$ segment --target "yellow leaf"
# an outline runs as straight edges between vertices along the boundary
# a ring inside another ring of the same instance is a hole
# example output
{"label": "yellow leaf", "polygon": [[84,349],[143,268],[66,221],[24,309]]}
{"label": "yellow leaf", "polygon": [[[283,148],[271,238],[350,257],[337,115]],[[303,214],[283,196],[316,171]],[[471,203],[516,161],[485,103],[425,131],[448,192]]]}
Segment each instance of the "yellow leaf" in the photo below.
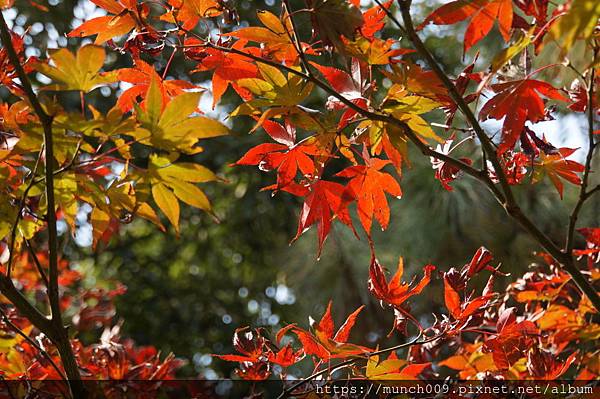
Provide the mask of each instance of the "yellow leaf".
{"label": "yellow leaf", "polygon": [[178,201],[176,196],[162,183],[152,185],[152,194],[153,198],[157,205],[160,209],[167,217],[178,233],[179,230],[179,218],[180,210]]}
{"label": "yellow leaf", "polygon": [[144,202],[139,205],[136,210],[136,215],[148,220],[158,226],[163,232],[165,229],[160,220],[158,216],[154,210],[151,206]]}
{"label": "yellow leaf", "polygon": [[92,225],[93,243],[93,247],[95,248],[99,240],[110,226],[110,215],[106,213],[97,207],[94,207],[92,211],[90,216],[90,220]]}
{"label": "yellow leaf", "polygon": [[385,360],[379,361],[379,355],[369,357],[366,368],[366,377],[370,380],[413,380],[417,378],[404,372],[403,371],[408,364],[407,361],[393,357]]}
{"label": "yellow leaf", "polygon": [[283,25],[277,16],[270,12],[265,10],[259,10],[257,13],[258,18],[264,26],[274,33],[278,35],[287,34],[286,28]]}
{"label": "yellow leaf", "polygon": [[175,151],[193,154],[203,150],[196,145],[200,139],[215,137],[229,134],[229,129],[218,121],[202,116],[192,116],[198,106],[200,93],[184,93],[172,99],[162,111],[163,99],[157,84],[154,80],[150,86],[144,109],[136,106],[137,117],[141,124],[141,128],[131,134],[143,143],[149,142],[154,146],[169,151]]}
{"label": "yellow leaf", "polygon": [[561,49],[561,55],[565,56],[577,39],[581,39],[585,40],[589,39],[592,35],[600,17],[600,1],[594,0],[573,0],[567,13],[558,20],[552,27],[548,33],[545,42],[551,41],[555,41]]}
{"label": "yellow leaf", "polygon": [[94,45],[87,45],[82,47],[74,54],[65,48],[49,51],[49,56],[54,66],[41,62],[36,62],[35,67],[38,71],[45,75],[54,81],[54,83],[43,88],[49,90],[57,90],[68,91],[72,90],[88,92],[99,86],[114,82],[116,81],[116,74],[111,72],[105,73],[100,72],[105,59],[105,51],[102,47]]}
{"label": "yellow leaf", "polygon": [[162,114],[158,123],[158,128],[168,128],[172,125],[180,123],[188,118],[188,116],[196,111],[199,103],[201,94],[196,92],[188,92],[180,95],[169,101]]}
{"label": "yellow leaf", "polygon": [[246,78],[238,80],[236,83],[240,86],[248,90],[253,94],[257,96],[264,96],[268,93],[272,91],[274,87],[269,83],[261,79],[255,78]]}
{"label": "yellow leaf", "polygon": [[[245,113],[252,112],[252,110],[260,107],[275,106],[279,106],[294,107],[301,103],[311,92],[313,87],[313,83],[307,83],[300,77],[291,73],[286,76],[278,68],[263,64],[259,64],[259,69],[263,79],[253,78],[247,78],[236,81],[237,84],[253,93],[256,98],[246,103],[244,107]],[[236,113],[242,115],[241,108]]]}
{"label": "yellow leaf", "polygon": [[165,183],[172,188],[174,193],[177,198],[191,206],[207,211],[211,211],[211,206],[209,201],[204,192],[194,185],[190,183],[173,179],[165,182]]}
{"label": "yellow leaf", "polygon": [[405,96],[401,98],[396,100],[400,103],[395,105],[390,109],[394,112],[398,112],[414,114],[422,114],[439,108],[441,104],[429,98],[415,95]]}
{"label": "yellow leaf", "polygon": [[265,81],[269,82],[271,85],[281,87],[283,86],[288,82],[285,76],[278,68],[261,63],[258,66],[259,70]]}
{"label": "yellow leaf", "polygon": [[176,163],[164,168],[157,169],[158,175],[165,179],[178,179],[193,183],[202,183],[216,180],[217,176],[207,168],[201,165],[192,163]]}
{"label": "yellow leaf", "polygon": [[464,355],[454,355],[438,363],[441,366],[445,366],[455,370],[462,370],[466,367],[468,366],[468,362]]}
{"label": "yellow leaf", "polygon": [[512,45],[505,49],[496,56],[493,61],[491,67],[491,72],[494,73],[496,72],[523,50],[531,43],[535,27],[532,27],[530,30]]}
{"label": "yellow leaf", "polygon": [[425,138],[429,138],[433,139],[438,142],[443,143],[443,139],[438,136],[424,119],[419,116],[415,114],[393,114],[398,118],[406,123],[412,131],[421,136]]}
{"label": "yellow leaf", "polygon": [[147,95],[144,101],[145,110],[147,119],[149,124],[153,127],[157,126],[162,112],[163,106],[163,97],[160,89],[155,77],[153,76],[151,83],[149,87]]}

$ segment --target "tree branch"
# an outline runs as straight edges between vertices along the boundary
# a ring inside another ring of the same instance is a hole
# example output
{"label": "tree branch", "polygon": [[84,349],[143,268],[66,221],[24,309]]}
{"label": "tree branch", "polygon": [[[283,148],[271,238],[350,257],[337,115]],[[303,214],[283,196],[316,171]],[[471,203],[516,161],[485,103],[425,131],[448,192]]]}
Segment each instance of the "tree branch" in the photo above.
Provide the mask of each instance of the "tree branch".
{"label": "tree branch", "polygon": [[411,0],[398,0],[404,24],[404,29],[409,39],[413,44],[417,50],[426,60],[428,64],[449,92],[449,95],[461,111],[474,131],[490,161],[493,167],[504,193],[505,206],[515,206],[516,202],[504,171],[497,156],[491,141],[479,123],[474,114],[456,88],[454,84],[448,77],[439,64],[420,39],[414,28],[410,14],[410,10]]}
{"label": "tree branch", "polygon": [[47,335],[51,339],[55,339],[52,326],[51,321],[27,300],[23,295],[14,285],[11,279],[7,278],[4,274],[0,274],[0,292],[17,308],[21,315],[25,317],[35,326]]}
{"label": "tree branch", "polygon": [[[598,186],[588,192],[589,179],[595,147],[594,136],[594,91],[595,69],[591,67],[587,93],[588,95],[587,113],[588,121],[588,146],[582,181],[580,188],[579,197],[577,202],[570,216],[565,247],[565,252],[571,256],[574,246],[574,234],[579,214],[586,200],[590,198],[592,193],[598,188]],[[594,60],[598,51],[594,48]]]}
{"label": "tree branch", "polygon": [[29,240],[25,239],[25,243],[27,248],[34,263],[40,275],[45,286],[48,287],[49,283],[48,278],[40,262],[38,257]]}
{"label": "tree branch", "polygon": [[[16,72],[26,96],[42,125],[44,133],[45,165],[47,208],[48,238],[49,255],[48,294],[52,315],[51,321],[39,313],[14,287],[10,278],[0,279],[0,287],[2,291],[13,303],[26,317],[33,316],[41,330],[51,339],[58,349],[64,368],[69,379],[69,385],[73,396],[77,398],[83,398],[87,396],[69,339],[67,330],[63,325],[60,306],[58,279],[58,254],[55,201],[54,192],[53,165],[54,161],[52,128],[53,118],[46,113],[33,89],[28,77],[22,66],[18,55],[12,43],[11,34],[3,14],[0,13],[0,35],[3,45]],[[37,313],[31,310],[35,309]]]}

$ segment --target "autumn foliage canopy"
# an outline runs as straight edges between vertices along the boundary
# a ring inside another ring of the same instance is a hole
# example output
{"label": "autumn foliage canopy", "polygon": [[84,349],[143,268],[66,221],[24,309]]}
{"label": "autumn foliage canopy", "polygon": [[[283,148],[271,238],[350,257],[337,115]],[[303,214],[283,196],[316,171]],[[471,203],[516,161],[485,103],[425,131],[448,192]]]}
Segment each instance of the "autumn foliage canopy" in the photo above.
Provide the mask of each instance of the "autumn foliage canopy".
{"label": "autumn foliage canopy", "polygon": [[[368,244],[372,255],[366,289],[395,320],[388,334],[406,343],[389,348],[352,341],[352,329],[367,309],[362,307],[344,318],[332,316],[332,304],[309,325],[299,320],[272,333],[260,328],[240,327],[232,339],[237,353],[217,357],[238,364],[237,375],[245,380],[286,379],[289,368],[311,362],[315,373],[300,382],[337,377],[379,380],[435,379],[442,374],[459,379],[553,380],[561,378],[598,379],[600,227],[576,225],[579,213],[600,189],[596,176],[600,79],[596,70],[600,57],[600,3],[592,0],[570,0],[559,6],[547,0],[458,0],[445,2],[426,16],[409,0],[361,2],[357,0],[276,1],[277,12],[256,10],[257,25],[240,25],[231,0],[91,0],[106,14],[86,21],[65,34],[82,45],[50,50],[41,57],[26,57],[23,38],[10,30],[3,16],[0,82],[10,93],[10,101],[0,104],[1,148],[0,232],[2,312],[0,370],[6,379],[68,379],[74,396],[86,395],[81,379],[113,379],[135,387],[135,380],[162,380],[175,377],[179,361],[120,337],[114,322],[114,297],[128,293],[117,281],[112,290],[80,287],[80,275],[59,250],[56,223],[63,223],[73,236],[82,206],[93,228],[93,248],[110,245],[112,235],[134,218],[144,218],[161,230],[179,232],[180,205],[195,207],[216,218],[203,188],[207,184],[228,184],[206,167],[192,160],[209,139],[230,134],[227,123],[206,115],[227,95],[236,97],[237,105],[226,117],[252,120],[251,133],[263,140],[238,159],[230,159],[233,168],[254,168],[273,177],[266,188],[274,197],[293,196],[300,200],[295,241],[308,230],[316,230],[318,258],[335,223],[343,225]],[[372,231],[387,229],[393,217],[389,203],[411,193],[401,183],[414,157],[424,157],[431,165],[430,175],[451,195],[457,178],[485,187],[511,220],[530,234],[537,246],[535,267],[512,279],[510,286],[499,286],[495,280],[507,276],[499,259],[482,245],[465,264],[445,269],[431,265],[410,265],[417,275],[409,279],[400,253],[398,265],[381,265]],[[527,186],[539,186],[547,179],[556,190],[551,199],[560,202],[568,189],[578,197],[558,243],[519,207],[517,192]],[[463,36],[465,69],[456,75],[447,72],[422,39],[426,33],[453,24]],[[585,136],[579,149],[551,142],[539,126],[568,113],[585,121]],[[442,283],[444,310],[432,316],[412,313],[411,306],[435,279]],[[86,101],[91,92],[106,86],[119,89],[116,101],[101,111]],[[185,80],[170,78],[169,67],[174,56],[183,56],[190,67]],[[105,326],[102,342],[86,347],[74,333]],[[130,66],[118,69],[103,68],[110,53],[127,58]],[[65,100],[70,92],[77,96],[78,107]],[[209,88],[195,77],[210,76]],[[202,109],[200,97],[212,95]],[[486,44],[494,51],[479,54]],[[487,280],[483,288],[472,280]],[[288,395],[301,385],[289,385]]]}

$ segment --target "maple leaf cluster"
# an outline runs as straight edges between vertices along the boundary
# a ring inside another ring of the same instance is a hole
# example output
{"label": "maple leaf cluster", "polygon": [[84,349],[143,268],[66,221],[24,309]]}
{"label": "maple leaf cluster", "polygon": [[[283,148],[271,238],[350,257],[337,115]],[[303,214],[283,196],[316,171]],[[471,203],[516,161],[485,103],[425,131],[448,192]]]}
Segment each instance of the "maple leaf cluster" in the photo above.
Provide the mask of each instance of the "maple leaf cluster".
{"label": "maple leaf cluster", "polygon": [[[272,375],[275,366],[285,369],[308,357],[320,365],[339,358],[368,357],[364,378],[433,376],[435,363],[458,371],[460,378],[558,378],[576,361],[585,377],[598,375],[587,354],[574,350],[574,345],[598,339],[597,325],[586,318],[600,308],[597,290],[598,232],[592,227],[578,230],[588,242],[585,249],[575,249],[578,214],[586,201],[600,190],[593,184],[598,131],[594,123],[599,112],[597,62],[600,3],[592,0],[570,0],[559,6],[547,0],[453,0],[437,8],[419,24],[413,24],[410,0],[376,2],[364,8],[358,0],[305,0],[305,8],[294,9],[284,0],[278,13],[257,9],[258,26],[237,26],[238,15],[231,2],[219,0],[169,0],[150,2],[127,0],[91,0],[106,14],[87,20],[66,35],[72,39],[95,36],[94,44],[50,50],[41,58],[26,58],[24,39],[10,31],[3,15],[0,83],[10,91],[10,100],[0,105],[0,240],[3,293],[35,319],[36,328],[47,326],[46,316],[24,302],[11,280],[19,277],[25,290],[38,291],[47,284],[53,323],[62,323],[60,311],[75,307],[80,309],[74,323],[82,329],[110,325],[114,313],[111,298],[122,291],[87,290],[75,300],[65,296],[58,304],[56,284],[73,285],[80,277],[59,260],[56,221],[62,222],[73,235],[83,214],[92,227],[94,249],[107,244],[122,225],[139,216],[166,231],[165,220],[179,233],[181,202],[217,217],[201,185],[223,179],[196,161],[206,139],[227,135],[230,129],[219,120],[208,117],[199,100],[208,90],[196,82],[209,76],[213,110],[218,111],[228,91],[240,101],[228,118],[243,118],[255,124],[250,132],[264,139],[233,164],[253,166],[276,177],[266,189],[275,194],[286,193],[302,199],[295,239],[311,228],[316,228],[319,255],[335,221],[343,223],[359,238],[363,230],[371,249],[368,290],[396,316],[391,333],[406,334],[412,324],[429,342],[411,346],[407,362],[396,357],[348,341],[361,307],[335,332],[330,305],[321,319],[307,330],[295,325],[285,326],[272,341],[261,330],[239,329],[233,342],[240,355],[225,355],[224,360],[241,361],[240,377],[261,380]],[[448,191],[466,174],[485,186],[506,210],[548,252],[546,269],[529,273],[510,287],[508,297],[494,291],[494,278],[501,273],[486,248],[481,248],[467,265],[441,272],[446,312],[427,328],[410,312],[409,299],[421,293],[436,276],[433,265],[424,266],[420,282],[403,283],[403,261],[390,281],[377,258],[372,232],[374,223],[386,231],[391,221],[389,198],[404,196],[400,181],[415,150],[430,158],[434,177]],[[565,181],[577,187],[579,197],[570,218],[565,248],[558,247],[520,208],[512,187],[541,181],[546,176],[563,198]],[[470,60],[458,76],[448,74],[418,35],[430,25],[453,25],[465,22],[463,58]],[[92,377],[106,376],[100,364],[124,362],[114,376],[151,378],[123,359],[137,358],[124,345],[75,350]],[[587,148],[571,148],[551,143],[541,122],[550,122],[567,112],[587,121]],[[112,103],[96,108],[89,95],[100,87],[115,93]],[[475,48],[496,37],[503,48],[495,54],[473,55]],[[41,231],[48,235],[48,256],[29,259],[27,252],[34,253]],[[489,282],[479,296],[468,288],[473,276],[490,273]],[[155,355],[144,359],[159,376],[170,376],[172,357],[163,368]],[[186,78],[174,79],[168,74],[175,57],[185,58]],[[79,107],[63,101],[55,92],[78,93]],[[107,54],[119,54],[128,66],[115,70]],[[44,75],[49,83],[32,86],[29,73]],[[574,259],[586,257],[588,270],[580,270]],[[486,127],[490,119],[502,126],[497,133]],[[454,357],[438,361],[448,348],[455,350]],[[69,349],[64,334],[51,337]],[[585,61],[573,62],[576,47]],[[523,307],[508,304],[511,295]],[[548,62],[547,52],[560,59]],[[66,368],[74,378],[80,371]],[[76,356],[68,350],[60,358]]]}
{"label": "maple leaf cluster", "polygon": [[[218,355],[220,359],[241,363],[237,373],[242,379],[261,380],[269,378],[276,370],[280,379],[288,379],[288,368],[310,358],[317,370],[339,369],[343,366],[351,367],[352,377],[374,381],[389,380],[439,379],[443,370],[462,380],[552,380],[568,377],[584,380],[596,379],[600,374],[594,356],[583,348],[597,348],[596,342],[600,336],[600,324],[588,321],[595,310],[587,298],[580,293],[568,275],[545,253],[538,254],[541,260],[536,267],[508,286],[505,296],[495,290],[494,283],[497,276],[505,276],[494,263],[494,256],[484,247],[480,247],[469,262],[459,269],[454,267],[438,275],[443,285],[445,312],[436,316],[432,324],[422,327],[419,316],[411,314],[407,301],[424,290],[434,290],[428,286],[434,279],[435,266],[425,265],[423,278],[417,284],[402,282],[403,268],[402,259],[395,275],[388,281],[383,267],[375,260],[370,268],[369,292],[385,306],[392,308],[395,315],[392,331],[406,338],[410,336],[408,325],[416,326],[422,343],[381,350],[366,347],[347,341],[363,307],[351,313],[335,334],[330,302],[320,321],[313,321],[309,331],[292,324],[282,327],[271,341],[264,330],[237,329],[233,342],[240,355]],[[489,273],[488,282],[480,295],[469,289],[471,279],[482,273]],[[596,248],[591,235],[598,234],[598,229],[582,230],[590,245]],[[599,270],[597,260],[590,268],[590,279],[597,282]],[[397,358],[401,347],[406,347],[406,361]],[[332,363],[333,359],[340,359],[339,365]],[[597,252],[581,252],[595,256]]]}
{"label": "maple leaf cluster", "polygon": [[[82,112],[94,115],[93,121],[60,109],[54,117],[66,131],[79,132],[80,138],[67,134],[57,141],[56,155],[61,166],[67,166],[75,145],[89,159],[62,177],[74,182],[69,189],[91,193],[77,199],[94,207],[91,217],[96,238],[109,236],[124,213],[146,218],[161,226],[156,208],[178,229],[179,223],[179,201],[212,213],[209,200],[196,184],[217,179],[214,174],[197,166],[177,163],[178,155],[200,153],[199,140],[227,134],[226,126],[199,114],[198,101],[204,89],[187,80],[167,79],[169,63],[160,75],[147,60],[172,49],[171,59],[179,52],[195,64],[190,73],[211,73],[213,109],[230,87],[244,101],[230,116],[254,118],[254,131],[263,130],[271,140],[249,150],[236,164],[258,166],[262,171],[276,171],[276,183],[266,189],[289,193],[304,199],[295,239],[316,224],[319,254],[335,220],[341,221],[355,232],[354,210],[372,248],[371,232],[374,221],[385,231],[390,223],[389,196],[400,198],[403,194],[399,183],[404,165],[408,164],[409,142],[429,148],[436,177],[446,189],[477,161],[470,152],[449,163],[456,135],[444,139],[439,128],[431,124],[429,113],[441,108],[447,114],[445,130],[454,129],[459,95],[466,104],[485,100],[477,118],[503,120],[500,139],[477,137],[494,145],[498,162],[483,162],[483,171],[495,185],[505,179],[509,184],[523,184],[529,174],[535,183],[547,175],[562,197],[564,181],[580,185],[585,166],[571,159],[576,149],[555,147],[532,129],[533,124],[554,119],[548,101],[566,105],[578,112],[586,112],[584,83],[567,91],[537,77],[545,67],[507,81],[499,70],[532,43],[538,51],[563,29],[560,9],[552,10],[544,0],[532,4],[507,0],[453,1],[433,11],[416,29],[424,29],[428,24],[449,25],[468,20],[464,44],[466,54],[497,26],[505,43],[515,34],[523,38],[497,56],[490,69],[475,71],[475,60],[452,82],[457,93],[450,95],[440,76],[414,62],[414,51],[385,36],[386,17],[394,15],[393,1],[382,2],[362,11],[358,1],[308,1],[313,37],[303,39],[286,4],[279,15],[266,11],[256,12],[260,25],[227,30],[225,25],[215,37],[197,34],[198,24],[236,15],[227,2],[208,0],[167,1],[159,11],[147,3],[99,0],[94,3],[108,14],[88,20],[70,32],[69,37],[95,36],[95,45],[82,46],[75,55],[66,49],[51,50],[48,60],[28,60],[24,65],[49,77],[53,81],[42,90],[79,91],[84,95],[98,87],[121,81],[131,85],[119,95],[116,106],[104,115],[82,101]],[[37,117],[24,103],[16,102],[3,111],[7,131],[20,131],[23,124]],[[130,55],[132,67],[102,72],[106,52],[102,44]],[[160,150],[145,160],[148,169],[130,167],[136,155],[130,151],[140,145]],[[313,110],[302,104],[315,92],[325,88],[328,98],[323,110]],[[118,164],[128,172],[109,187],[103,180]],[[19,140],[11,154],[34,148],[40,140]],[[72,226],[77,203],[58,204]],[[547,26],[532,33],[528,28],[530,21],[546,21]],[[5,80],[15,91],[14,73],[8,68]],[[328,55],[334,50],[342,56],[337,66]],[[374,75],[384,76],[389,84],[380,85]],[[14,48],[21,49],[20,39],[14,36]],[[576,0],[570,14],[580,12]],[[587,27],[579,27],[584,36],[589,34]],[[101,192],[92,191],[100,183]]]}
{"label": "maple leaf cluster", "polygon": [[[86,344],[76,338],[70,339],[83,378],[89,380],[115,380],[119,383],[96,387],[105,392],[97,392],[108,397],[124,389],[136,389],[151,396],[161,385],[140,384],[140,381],[154,380],[158,381],[172,379],[184,362],[173,355],[161,356],[159,351],[152,346],[144,347],[137,346],[132,340],[120,337],[120,323],[117,317],[114,300],[117,296],[125,294],[127,288],[117,281],[112,289],[84,288],[85,275],[71,267],[65,259],[60,260],[59,286],[61,290],[60,305],[72,315],[72,328],[79,333],[103,331],[98,343]],[[64,385],[51,383],[63,379],[64,373],[55,345],[11,304],[4,299],[0,303],[0,325],[2,350],[0,354],[0,374],[4,379],[22,381],[3,388],[3,394],[26,392],[31,389],[26,380],[48,381],[43,388],[49,395],[64,395]],[[16,261],[13,281],[26,289],[33,297],[42,298],[47,284],[37,270],[37,265],[47,262],[47,253],[39,252],[34,255],[22,254]]]}

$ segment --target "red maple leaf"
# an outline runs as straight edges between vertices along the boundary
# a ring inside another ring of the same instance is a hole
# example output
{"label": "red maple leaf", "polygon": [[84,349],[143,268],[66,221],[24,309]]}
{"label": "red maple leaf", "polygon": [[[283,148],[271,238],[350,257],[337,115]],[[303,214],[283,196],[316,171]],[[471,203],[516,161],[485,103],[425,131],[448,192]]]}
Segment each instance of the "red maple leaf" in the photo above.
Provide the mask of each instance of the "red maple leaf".
{"label": "red maple leaf", "polygon": [[[310,180],[315,177],[316,171],[315,163],[311,156],[324,155],[323,150],[315,144],[310,144],[304,141],[294,144],[296,136],[295,128],[287,122],[283,125],[266,119],[262,124],[264,129],[276,143],[263,143],[254,147],[234,164],[239,165],[258,165],[259,169],[266,171],[277,169],[277,185],[264,188],[281,190],[291,185],[300,170],[303,177]],[[296,185],[286,190],[297,195],[304,195],[305,191]]]}
{"label": "red maple leaf", "polygon": [[550,84],[542,81],[530,79],[519,80],[492,85],[492,88],[497,94],[484,105],[480,113],[480,120],[491,118],[499,120],[505,118],[503,125],[502,140],[497,151],[501,154],[508,150],[513,149],[525,126],[526,120],[535,123],[546,119],[546,110],[544,101],[541,95],[554,100],[567,101],[568,99],[557,89]]}
{"label": "red maple leaf", "polygon": [[277,364],[283,367],[288,367],[294,364],[303,359],[304,355],[304,351],[300,350],[295,351],[291,345],[291,343],[289,343],[280,349],[276,352],[269,352],[268,357],[269,362]]}
{"label": "red maple leaf", "polygon": [[286,190],[298,195],[305,196],[304,203],[301,210],[298,223],[297,233],[292,241],[296,240],[312,225],[317,224],[318,250],[318,256],[320,256],[324,242],[330,231],[332,221],[336,218],[349,227],[354,231],[351,218],[346,204],[344,203],[343,198],[345,187],[341,184],[320,179],[317,179],[304,188],[302,192],[295,192],[291,190]]}
{"label": "red maple leaf", "polygon": [[[360,29],[360,33],[366,38],[370,40],[374,39],[377,32],[384,28],[385,24],[385,18],[387,14],[385,10],[389,10],[394,0],[388,0],[380,6],[379,5],[372,7],[363,13],[363,24]],[[359,7],[359,4],[355,6]],[[360,3],[359,1],[356,3]]]}
{"label": "red maple leaf", "polygon": [[562,361],[557,358],[557,354],[541,348],[535,347],[529,351],[527,359],[527,369],[535,379],[551,381],[556,380],[566,372],[571,365],[576,359],[578,352],[572,353],[566,360]]}
{"label": "red maple leaf", "polygon": [[263,354],[266,343],[266,339],[261,335],[259,330],[252,331],[247,327],[236,329],[233,338],[233,347],[242,355],[215,355],[218,357],[227,361],[240,362],[256,362],[260,360]]}
{"label": "red maple leaf", "polygon": [[490,32],[496,21],[498,22],[499,29],[502,36],[507,43],[510,38],[510,31],[512,26],[513,14],[512,0],[457,0],[443,5],[430,14],[420,26],[419,29],[431,22],[437,25],[446,25],[453,24],[468,19],[470,20],[469,24],[465,33],[464,42],[464,52],[466,53],[471,47],[482,39]]}
{"label": "red maple leaf", "polygon": [[101,44],[117,36],[121,36],[128,33],[143,21],[149,13],[149,8],[147,4],[139,3],[135,0],[90,0],[99,7],[107,11],[111,14],[90,19],[68,33],[67,37],[82,37],[96,35],[95,44]]}
{"label": "red maple leaf", "polygon": [[369,270],[369,290],[375,297],[396,307],[400,306],[412,296],[420,294],[423,289],[429,284],[432,272],[436,269],[434,265],[426,265],[424,268],[424,277],[416,284],[414,284],[416,277],[409,283],[403,282],[402,278],[404,270],[402,257],[400,259],[397,270],[389,282],[387,281],[384,269],[375,258],[373,259]]}
{"label": "red maple leaf", "polygon": [[[440,159],[434,157],[430,157],[430,161],[435,172],[435,178],[439,180],[443,187],[448,191],[452,191],[453,189],[450,183],[460,176],[462,172],[459,168]],[[452,151],[453,135],[450,139],[446,140],[444,144],[437,146],[436,151],[442,154],[448,155]],[[472,162],[470,159],[462,157],[458,159],[469,166]]]}
{"label": "red maple leaf", "polygon": [[496,295],[492,293],[476,297],[472,299],[466,298],[463,302],[459,294],[451,284],[448,273],[444,273],[444,298],[446,306],[453,318],[461,323],[468,322],[468,319],[474,314],[482,312],[486,309],[490,302]]}
{"label": "red maple leaf", "polygon": [[333,358],[344,357],[370,352],[371,349],[361,346],[353,344],[347,342],[351,331],[355,324],[357,317],[365,306],[361,306],[348,316],[340,328],[335,332],[334,325],[331,313],[332,302],[330,301],[324,314],[319,322],[313,324],[314,334],[299,327],[294,327],[290,330],[296,334],[303,346],[305,354],[313,355],[323,360],[327,361]]}
{"label": "red maple leaf", "polygon": [[[342,70],[332,67],[324,66],[316,63],[312,63],[324,77],[334,90],[353,103],[361,108],[368,109],[368,102],[364,94],[369,87],[363,77],[366,72],[358,60],[353,58],[352,61],[352,75]],[[359,114],[353,109],[351,109],[333,96],[328,98],[327,105],[328,109],[338,110],[343,109],[347,110],[342,115],[338,124],[338,129],[343,129],[353,117]]]}
{"label": "red maple leaf", "polygon": [[163,104],[165,104],[172,98],[184,93],[184,91],[197,88],[194,84],[183,80],[164,80],[159,76],[154,67],[137,58],[134,68],[123,68],[118,70],[118,80],[126,82],[132,85],[121,94],[117,100],[117,104],[122,111],[126,112],[132,109],[134,104],[144,99],[153,80],[157,83],[163,97]]}
{"label": "red maple leaf", "polygon": [[[202,42],[194,38],[188,38],[185,42],[186,49],[185,54],[190,58],[199,62],[194,72],[208,71],[212,70],[212,81],[213,109],[227,89],[230,84],[239,79],[258,77],[258,71],[257,66],[250,62],[248,57],[238,54],[224,52],[217,49],[202,47]],[[246,40],[238,40],[230,47],[236,50],[243,51],[250,53],[254,52],[254,55],[260,56],[260,48],[245,48]]]}
{"label": "red maple leaf", "polygon": [[497,368],[501,370],[506,370],[525,355],[530,347],[536,343],[536,338],[540,331],[531,320],[525,320],[517,321],[516,308],[512,307],[503,310],[498,317],[496,324],[496,329],[497,333],[486,340],[483,347],[488,351],[492,352],[492,357]]}
{"label": "red maple leaf", "polygon": [[471,277],[478,273],[484,269],[494,272],[497,271],[492,267],[488,264],[494,259],[492,253],[486,248],[482,246],[476,252],[469,263],[465,265],[467,272],[467,277]]}
{"label": "red maple leaf", "polygon": [[586,249],[577,249],[573,250],[574,255],[579,256],[588,256],[588,267],[591,271],[594,267],[594,264],[600,262],[600,228],[590,228],[580,228],[576,230],[582,235],[583,235],[586,241]]}
{"label": "red maple leaf", "polygon": [[392,195],[399,198],[402,194],[400,186],[396,180],[389,174],[380,170],[392,161],[375,158],[370,158],[365,152],[365,165],[359,165],[351,166],[338,173],[336,176],[342,177],[350,179],[346,187],[344,196],[346,201],[356,201],[358,215],[362,225],[369,236],[374,216],[384,231],[388,227],[390,216],[390,212],[385,193]]}
{"label": "red maple leaf", "polygon": [[558,149],[558,154],[547,155],[543,153],[540,156],[540,161],[535,163],[536,174],[535,177],[538,181],[543,174],[547,175],[559,193],[562,200],[563,196],[563,183],[561,179],[567,180],[569,182],[576,185],[581,185],[581,178],[576,174],[584,171],[585,166],[575,161],[566,159],[578,149],[566,148],[566,147]]}
{"label": "red maple leaf", "polygon": [[[20,84],[15,83],[14,79],[17,78],[17,74],[10,60],[5,45],[0,50],[0,84],[4,85],[12,92],[18,95],[24,95]],[[22,65],[26,73],[28,73],[32,71],[30,60],[31,59],[25,60],[25,45],[22,37],[11,31],[11,39],[12,45],[20,60],[22,60]]]}

